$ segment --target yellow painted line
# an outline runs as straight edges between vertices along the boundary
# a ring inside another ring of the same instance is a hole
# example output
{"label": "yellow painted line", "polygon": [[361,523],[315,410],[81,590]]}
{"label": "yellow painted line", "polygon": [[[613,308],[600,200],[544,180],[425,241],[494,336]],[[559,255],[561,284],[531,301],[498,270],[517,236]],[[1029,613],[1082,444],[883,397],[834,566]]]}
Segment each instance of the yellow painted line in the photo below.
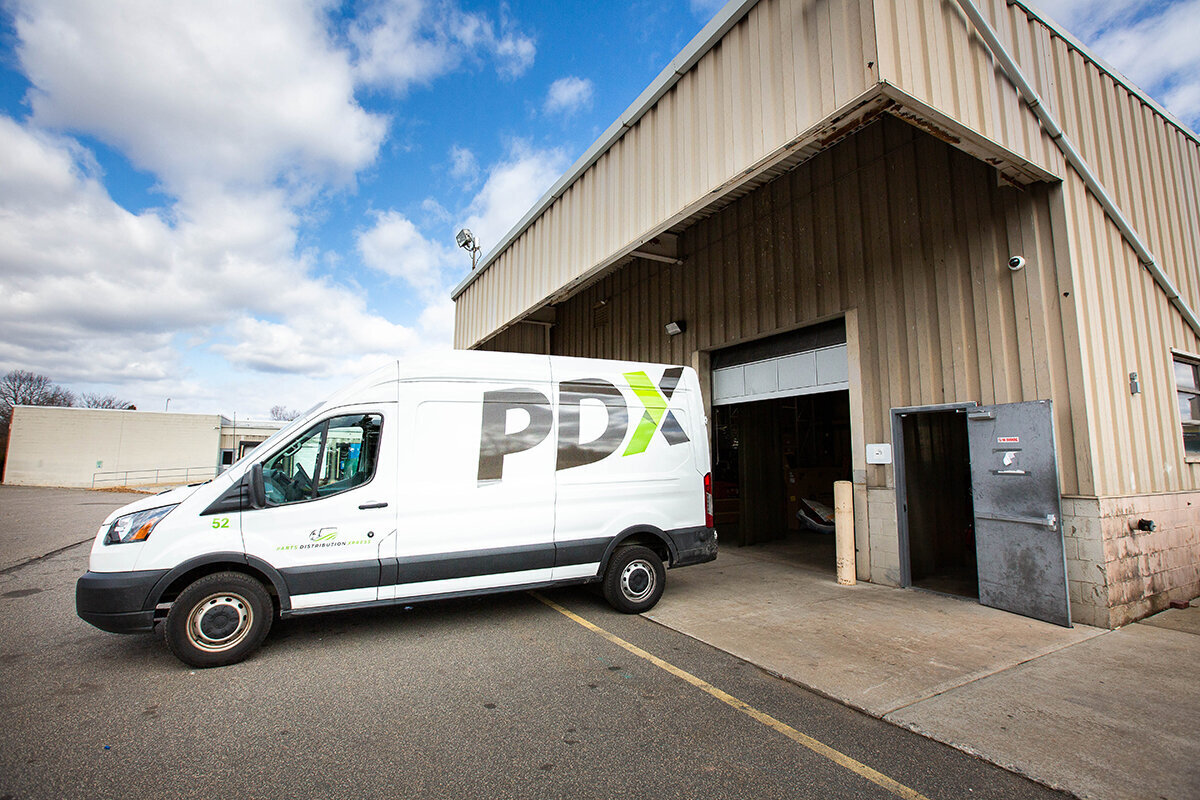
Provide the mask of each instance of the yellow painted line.
{"label": "yellow painted line", "polygon": [[538,600],[584,627],[598,634],[618,646],[694,686],[821,756],[826,758],[885,789],[898,797],[908,800],[930,800],[920,793],[805,734],[717,688],[705,681],[628,642],[535,592],[530,592]]}

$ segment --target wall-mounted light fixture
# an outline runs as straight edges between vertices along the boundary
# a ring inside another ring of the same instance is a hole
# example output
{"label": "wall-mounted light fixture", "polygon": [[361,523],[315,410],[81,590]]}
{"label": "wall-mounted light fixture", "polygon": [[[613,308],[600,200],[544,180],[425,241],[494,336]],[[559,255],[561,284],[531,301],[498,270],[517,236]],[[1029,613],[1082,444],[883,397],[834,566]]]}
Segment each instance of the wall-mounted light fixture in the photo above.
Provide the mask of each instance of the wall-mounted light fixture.
{"label": "wall-mounted light fixture", "polygon": [[682,320],[672,321],[666,324],[665,330],[668,335],[673,336],[683,333],[686,329],[686,322]]}
{"label": "wall-mounted light fixture", "polygon": [[1136,395],[1140,393],[1140,383],[1137,372],[1129,372],[1129,384],[1131,395]]}
{"label": "wall-mounted light fixture", "polygon": [[473,233],[468,229],[464,228],[459,231],[456,236],[456,242],[459,247],[469,252],[472,260],[472,270],[476,268],[477,259],[481,249]]}

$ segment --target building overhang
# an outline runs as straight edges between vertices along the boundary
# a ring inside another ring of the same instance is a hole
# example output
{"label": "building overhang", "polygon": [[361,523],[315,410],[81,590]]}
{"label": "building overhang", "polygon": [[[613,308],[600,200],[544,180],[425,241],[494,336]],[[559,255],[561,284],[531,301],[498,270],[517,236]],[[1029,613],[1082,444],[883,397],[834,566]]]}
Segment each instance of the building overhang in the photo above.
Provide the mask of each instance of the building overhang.
{"label": "building overhang", "polygon": [[[889,84],[882,82],[746,169],[712,189],[658,226],[625,245],[499,327],[469,344],[468,348],[475,348],[514,325],[528,322],[554,324],[553,307],[637,259],[683,264],[683,255],[678,250],[678,237],[697,222],[712,215],[856,133],[884,115],[891,115],[973,156],[995,168],[1000,179],[1017,186],[1061,180],[1061,176],[1048,171]],[[467,289],[471,281],[466,279],[455,291],[455,300]]]}

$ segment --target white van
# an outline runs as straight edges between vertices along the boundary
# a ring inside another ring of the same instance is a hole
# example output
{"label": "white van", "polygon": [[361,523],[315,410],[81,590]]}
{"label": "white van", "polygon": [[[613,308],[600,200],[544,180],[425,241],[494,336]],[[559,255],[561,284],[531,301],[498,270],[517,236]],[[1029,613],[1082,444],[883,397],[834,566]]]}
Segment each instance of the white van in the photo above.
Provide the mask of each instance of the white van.
{"label": "white van", "polygon": [[235,664],[259,646],[275,617],[575,583],[602,582],[604,595],[615,608],[632,614],[656,604],[665,586],[665,569],[715,560],[718,537],[713,527],[707,423],[695,370],[667,365],[528,355],[455,351],[430,361],[397,361],[359,380],[291,423],[214,480],[145,498],[116,511],[102,525],[91,550],[89,570],[77,583],[77,614],[105,632],[146,632],[162,621],[170,650],[191,666]]}

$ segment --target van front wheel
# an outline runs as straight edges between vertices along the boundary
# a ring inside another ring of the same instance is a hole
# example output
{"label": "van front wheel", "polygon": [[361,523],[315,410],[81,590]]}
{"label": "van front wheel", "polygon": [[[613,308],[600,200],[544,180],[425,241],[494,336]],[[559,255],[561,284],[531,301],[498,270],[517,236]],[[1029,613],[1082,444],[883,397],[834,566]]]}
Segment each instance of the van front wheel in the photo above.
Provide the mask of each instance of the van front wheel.
{"label": "van front wheel", "polygon": [[663,562],[655,552],[643,546],[630,546],[617,549],[610,560],[603,582],[604,597],[615,609],[624,613],[642,613],[652,608],[659,600],[665,587],[666,576]]}
{"label": "van front wheel", "polygon": [[171,652],[188,665],[200,668],[223,666],[240,662],[260,646],[271,626],[274,610],[270,596],[260,582],[242,573],[222,572],[200,578],[181,592],[167,615],[164,637]]}

